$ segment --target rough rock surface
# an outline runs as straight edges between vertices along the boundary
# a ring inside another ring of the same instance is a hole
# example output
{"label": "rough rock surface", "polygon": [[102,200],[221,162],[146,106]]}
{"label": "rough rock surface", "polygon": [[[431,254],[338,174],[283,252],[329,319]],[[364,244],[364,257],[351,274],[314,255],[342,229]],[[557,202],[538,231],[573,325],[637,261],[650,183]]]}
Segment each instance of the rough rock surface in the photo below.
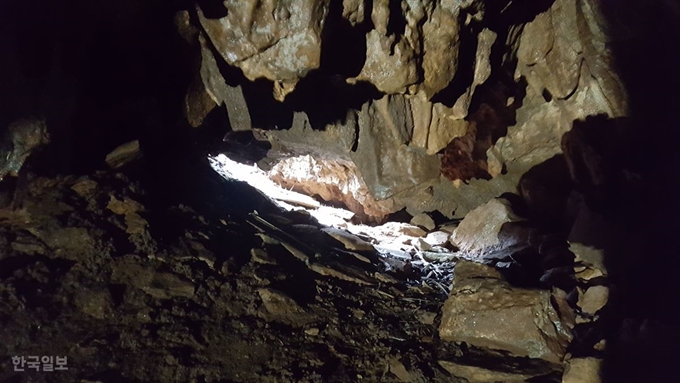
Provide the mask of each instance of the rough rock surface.
{"label": "rough rock surface", "polygon": [[[413,381],[450,383],[452,376],[437,362],[465,354],[460,347],[437,340],[435,317],[445,298],[439,286],[423,275],[413,284],[407,275],[418,275],[409,262],[393,260],[393,271],[387,271],[374,256],[359,257],[325,247],[311,248],[314,243],[324,244],[325,234],[319,230],[296,233],[290,217],[267,218],[291,234],[286,234],[252,220],[251,225],[218,213],[222,208],[213,206],[206,216],[183,204],[159,212],[142,186],[121,174],[100,173],[85,177],[35,178],[29,183],[27,194],[19,210],[0,209],[0,321],[0,380],[14,381],[27,372],[14,372],[10,355],[67,355],[69,371],[36,374],[35,382],[91,381],[100,375],[119,381],[172,382],[201,381],[264,382],[344,382],[360,380],[365,382],[394,381],[408,377]],[[503,371],[509,371],[517,361],[494,361]],[[406,225],[401,232],[424,236],[423,230]],[[543,372],[535,366],[522,371]]]}
{"label": "rough rock surface", "polygon": [[10,123],[0,143],[0,181],[8,175],[16,177],[24,163],[33,151],[50,142],[50,140],[45,119],[29,118],[27,119],[21,119]]}
{"label": "rough rock surface", "polygon": [[444,307],[439,333],[442,340],[453,342],[463,342],[475,347],[489,348],[508,352],[513,355],[541,359],[551,364],[560,364],[567,346],[572,336],[568,328],[562,322],[557,311],[552,307],[550,291],[520,289],[511,287],[496,270],[488,266],[461,260],[456,266],[451,294]]}
{"label": "rough rock surface", "polygon": [[229,1],[224,3],[226,16],[215,19],[206,16],[203,10],[199,7],[198,12],[200,22],[219,53],[227,63],[240,68],[249,80],[264,78],[274,81],[294,82],[303,77],[311,70],[319,67],[321,51],[321,34],[328,9],[328,0],[309,0],[291,3],[280,1],[269,2],[263,5],[254,1]]}
{"label": "rough rock surface", "polygon": [[398,96],[388,96],[369,104],[365,104],[359,116],[359,133],[357,150],[351,153],[351,157],[356,164],[371,193],[379,200],[383,200],[405,191],[437,180],[439,173],[439,162],[437,157],[429,155],[415,148],[406,145],[413,133],[412,119],[405,97]]}
{"label": "rough rock surface", "polygon": [[525,78],[528,84],[522,107],[517,112],[517,124],[508,128],[508,135],[498,140],[489,154],[510,167],[515,166],[526,169],[561,152],[560,143],[562,135],[571,129],[573,122],[593,115],[604,114],[611,118],[626,115],[627,97],[610,63],[611,52],[607,46],[608,40],[603,24],[598,19],[598,5],[591,1],[585,1],[588,7],[582,7],[572,0],[556,0],[549,9],[524,26],[515,46],[518,62],[515,76]]}
{"label": "rough rock surface", "polygon": [[486,204],[468,213],[455,230],[451,236],[451,242],[461,250],[461,255],[469,259],[482,260],[495,257],[498,252],[513,246],[518,239],[516,238],[502,236],[503,225],[521,220],[513,212],[507,200],[503,199],[493,199]]}
{"label": "rough rock surface", "polygon": [[598,359],[590,357],[591,358],[575,358],[568,361],[562,381],[562,383],[597,383],[601,382],[600,373],[600,368],[602,361]]}

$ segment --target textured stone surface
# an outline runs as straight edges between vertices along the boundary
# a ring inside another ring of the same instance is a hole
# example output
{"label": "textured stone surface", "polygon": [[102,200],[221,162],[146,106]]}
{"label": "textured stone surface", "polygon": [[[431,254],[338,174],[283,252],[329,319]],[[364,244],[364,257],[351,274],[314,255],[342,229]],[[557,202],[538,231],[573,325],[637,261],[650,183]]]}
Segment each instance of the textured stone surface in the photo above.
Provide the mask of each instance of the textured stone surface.
{"label": "textured stone surface", "polygon": [[627,98],[620,81],[614,73],[611,64],[611,53],[607,45],[608,38],[601,22],[596,21],[598,9],[592,2],[587,1],[589,10],[585,12],[572,0],[556,0],[550,9],[536,16],[534,20],[524,26],[516,47],[518,64],[515,75],[517,79],[524,77],[528,83],[526,96],[521,108],[517,112],[517,124],[508,128],[508,135],[500,138],[488,154],[494,163],[511,164],[526,169],[561,152],[560,143],[562,135],[571,129],[573,121],[592,115],[603,114],[613,118],[627,114]]}
{"label": "textured stone surface", "polygon": [[223,3],[226,8],[227,16],[217,19],[207,18],[199,6],[198,13],[200,22],[221,56],[231,65],[239,67],[249,80],[264,78],[274,81],[294,81],[304,76],[311,70],[319,67],[321,51],[321,34],[328,9],[328,0],[308,0],[292,2],[273,1],[260,4],[257,0],[227,1]]}
{"label": "textured stone surface", "polygon": [[349,154],[356,140],[357,116],[354,111],[348,111],[345,121],[327,125],[323,130],[313,130],[308,117],[304,112],[294,112],[291,129],[285,130],[276,130],[270,131],[258,130],[254,131],[259,139],[269,141],[272,145],[272,149],[269,153],[273,158],[289,155],[310,155],[318,158],[329,159],[340,159],[349,160]]}
{"label": "textured stone surface", "polygon": [[601,383],[600,371],[602,360],[590,357],[588,358],[576,358],[569,360],[566,366],[564,374],[562,378],[562,383]]}
{"label": "textured stone surface", "polygon": [[436,225],[434,221],[429,215],[425,213],[422,213],[415,216],[411,219],[410,223],[414,225],[424,227],[426,230],[430,231],[434,229]]}
{"label": "textured stone surface", "polygon": [[50,142],[50,138],[45,120],[36,118],[27,118],[14,121],[8,126],[0,143],[0,181],[8,175],[13,176],[17,176],[20,169],[33,151]]}
{"label": "textured stone surface", "polygon": [[540,359],[556,364],[561,362],[567,345],[571,339],[570,333],[551,304],[551,295],[549,291],[523,289],[511,287],[494,268],[468,261],[460,261],[456,266],[451,293],[442,310],[443,314],[439,331],[442,340],[452,342],[464,342],[472,346],[509,352],[512,355]]}
{"label": "textured stone surface", "polygon": [[607,304],[609,297],[609,288],[605,286],[592,286],[587,289],[579,296],[578,305],[582,310],[585,314],[594,315],[599,311]]}
{"label": "textured stone surface", "polygon": [[439,161],[436,156],[428,155],[423,151],[406,145],[412,135],[413,128],[410,122],[410,110],[407,106],[403,96],[387,96],[379,100],[364,105],[359,116],[359,134],[357,151],[351,153],[351,157],[372,194],[376,199],[381,200],[423,184],[436,181],[439,175]]}
{"label": "textured stone surface", "polygon": [[461,364],[449,361],[440,361],[439,363],[441,366],[455,377],[465,379],[466,382],[471,383],[486,383],[493,382],[516,383],[526,382],[533,375],[526,374],[514,373],[495,371],[480,367]]}
{"label": "textured stone surface", "polygon": [[503,225],[508,223],[520,221],[512,211],[507,200],[501,199],[493,199],[486,204],[477,208],[466,215],[451,236],[451,242],[455,245],[460,248],[463,257],[482,260],[493,255],[498,251],[513,245],[512,238],[505,238],[500,235]]}
{"label": "textured stone surface", "polygon": [[366,14],[366,7],[365,0],[343,0],[343,17],[349,21],[353,25],[360,24],[365,20]]}
{"label": "textured stone surface", "polygon": [[108,166],[113,169],[118,169],[133,161],[139,159],[142,155],[139,144],[139,140],[134,140],[119,146],[106,156],[105,161]]}

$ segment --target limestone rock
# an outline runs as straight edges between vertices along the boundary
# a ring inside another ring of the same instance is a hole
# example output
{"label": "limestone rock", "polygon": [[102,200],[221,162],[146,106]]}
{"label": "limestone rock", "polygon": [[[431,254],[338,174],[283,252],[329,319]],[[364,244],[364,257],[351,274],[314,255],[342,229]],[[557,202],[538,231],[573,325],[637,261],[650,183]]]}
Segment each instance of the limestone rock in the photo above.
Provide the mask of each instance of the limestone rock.
{"label": "limestone rock", "polygon": [[445,246],[449,239],[450,234],[444,231],[435,231],[427,234],[427,236],[423,240],[427,243],[432,246]]}
{"label": "limestone rock", "polygon": [[108,166],[112,169],[118,169],[140,158],[141,158],[142,154],[140,150],[139,140],[134,140],[127,143],[121,145],[116,148],[106,156],[105,161]]}
{"label": "limestone rock", "polygon": [[216,19],[208,18],[200,7],[197,9],[199,20],[216,49],[228,64],[239,67],[247,78],[253,81],[259,78],[264,78],[274,81],[293,81],[303,77],[310,71],[319,67],[321,52],[321,35],[328,9],[328,0],[308,0],[292,2],[274,1],[261,4],[256,0],[224,2],[226,16]]}
{"label": "limestone rock", "polygon": [[454,114],[454,110],[439,103],[433,104],[432,120],[429,131],[427,142],[427,153],[432,154],[437,153],[443,149],[455,138],[464,136],[467,132],[469,127],[469,123],[462,119],[457,119]]}
{"label": "limestone rock", "polygon": [[149,265],[142,264],[137,260],[129,256],[119,260],[112,265],[112,270],[111,278],[112,282],[117,283],[129,284],[137,288],[158,299],[169,299],[177,297],[189,298],[194,296],[195,286],[191,281],[187,281],[172,273],[157,272]]}
{"label": "limestone rock", "polygon": [[322,231],[339,241],[344,245],[346,249],[350,250],[361,251],[374,251],[373,246],[369,243],[356,236],[349,233],[343,230],[338,229],[334,228],[323,228]]}
{"label": "limestone rock", "polygon": [[433,155],[428,155],[421,150],[406,145],[412,135],[409,112],[403,96],[386,96],[380,100],[364,104],[359,116],[359,140],[356,152],[352,152],[351,156],[372,195],[378,200],[382,200],[418,186],[436,181],[439,176],[439,159]]}
{"label": "limestone rock", "polygon": [[9,124],[0,144],[0,182],[6,175],[17,176],[24,163],[34,150],[50,142],[50,138],[45,120],[36,118],[28,118],[15,121]]}
{"label": "limestone rock", "polygon": [[410,145],[427,149],[427,154],[434,154],[440,151],[448,145],[454,138],[463,136],[467,133],[468,123],[464,120],[455,118],[453,110],[440,103],[432,103],[428,101],[424,92],[419,92],[416,96],[409,98],[410,107],[413,118],[413,136]]}
{"label": "limestone rock", "polygon": [[[418,81],[417,67],[414,60],[414,51],[404,38],[397,42],[397,35],[387,36],[375,28],[366,35],[366,42],[367,48],[365,64],[356,80],[372,82],[380,91],[390,94],[404,93],[407,87],[414,84]],[[380,5],[386,1],[376,1],[373,6],[373,14],[375,15],[380,12]],[[389,9],[386,13],[389,17]]]}
{"label": "limestone rock", "polygon": [[525,374],[505,372],[495,371],[480,367],[468,365],[443,360],[438,362],[441,366],[455,377],[464,379],[469,383],[484,383],[493,382],[516,383],[526,382],[529,378],[534,377],[529,374]]}
{"label": "limestone rock", "polygon": [[427,19],[422,28],[424,50],[422,62],[423,77],[423,88],[429,98],[446,87],[453,78],[458,68],[459,40],[459,26],[458,19],[460,11],[460,5],[445,6],[443,2],[436,5],[432,13]]}
{"label": "limestone rock", "polygon": [[269,172],[269,178],[284,188],[288,189],[292,188],[311,196],[317,195],[325,201],[342,203],[351,211],[364,220],[380,220],[394,210],[393,200],[377,201],[371,194],[353,162],[342,160],[321,159],[306,155],[284,159],[275,164]]}
{"label": "limestone rock", "polygon": [[198,39],[201,47],[201,59],[200,76],[204,89],[216,105],[220,105],[226,100],[228,91],[226,82],[219,69],[217,61],[210,47],[206,37],[201,34]]}
{"label": "limestone rock", "polygon": [[322,131],[313,129],[305,112],[294,112],[291,129],[283,130],[254,130],[257,138],[271,143],[272,147],[268,155],[275,158],[293,155],[310,155],[316,158],[349,160],[349,154],[356,140],[357,117],[356,112],[349,110],[344,121],[326,125]]}
{"label": "limestone rock", "polygon": [[436,226],[434,221],[429,215],[425,213],[421,213],[413,217],[410,222],[413,225],[420,226],[424,228],[429,231],[433,230]]}
{"label": "limestone rock", "polygon": [[456,266],[454,273],[453,287],[450,295],[443,308],[443,313],[439,333],[442,340],[452,342],[464,342],[474,347],[505,351],[516,356],[541,359],[552,364],[559,364],[564,356],[566,347],[571,339],[571,333],[561,321],[551,303],[550,292],[546,291],[515,288],[509,285],[496,270],[488,266],[467,261],[460,261]]}
{"label": "limestone rock", "polygon": [[453,117],[459,120],[464,118],[468,115],[468,110],[473,95],[478,85],[483,84],[489,77],[491,73],[491,68],[490,59],[491,49],[496,39],[497,34],[489,29],[485,28],[477,35],[477,49],[474,67],[474,72],[472,82],[465,92],[458,98],[452,108]]}
{"label": "limestone rock", "polygon": [[360,24],[364,22],[366,9],[365,0],[343,0],[343,17],[349,21],[353,25]]}
{"label": "limestone rock", "polygon": [[515,244],[514,239],[499,235],[504,224],[515,222],[520,220],[512,211],[507,201],[503,199],[493,199],[486,204],[468,213],[455,230],[451,237],[451,242],[461,250],[461,256],[471,259],[483,260],[489,257],[493,257],[494,253],[511,246]]}
{"label": "limestone rock", "polygon": [[[517,166],[525,170],[561,152],[560,143],[562,135],[571,129],[573,121],[582,119],[591,115],[604,114],[612,118],[627,114],[627,99],[621,81],[614,73],[612,55],[607,43],[608,38],[603,25],[595,21],[592,12],[582,12],[577,9],[577,2],[566,0],[556,0],[547,11],[536,16],[534,20],[524,25],[516,45],[518,65],[515,75],[516,80],[524,76],[528,84],[526,96],[521,107],[517,110],[516,125],[508,128],[508,134],[497,141],[493,150],[489,152],[495,169],[500,169],[499,165]],[[597,14],[597,6],[590,4]]]}
{"label": "limestone rock", "polygon": [[266,319],[279,321],[297,327],[303,326],[312,320],[313,316],[309,314],[291,298],[282,292],[271,288],[260,288],[257,291],[263,303],[263,307],[266,312],[262,314]]}
{"label": "limestone rock", "polygon": [[593,286],[588,288],[584,293],[579,296],[578,305],[582,310],[585,314],[594,315],[605,306],[608,301],[609,297],[609,288],[605,286]]}
{"label": "limestone rock", "polygon": [[569,360],[566,366],[564,374],[562,378],[562,383],[601,383],[600,371],[602,360],[590,357],[588,358],[576,358]]}

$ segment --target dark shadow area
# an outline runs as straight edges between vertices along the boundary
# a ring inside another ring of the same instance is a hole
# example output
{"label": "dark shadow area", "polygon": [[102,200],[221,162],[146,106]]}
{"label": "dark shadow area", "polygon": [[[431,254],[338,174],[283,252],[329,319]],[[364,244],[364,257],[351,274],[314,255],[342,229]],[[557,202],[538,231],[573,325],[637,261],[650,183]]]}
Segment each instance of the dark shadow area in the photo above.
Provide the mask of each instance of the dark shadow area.
{"label": "dark shadow area", "polygon": [[228,11],[223,1],[215,0],[197,0],[196,3],[200,8],[204,16],[209,19],[218,19],[226,17],[228,15]]}
{"label": "dark shadow area", "polygon": [[674,90],[680,86],[680,74],[677,69],[678,54],[673,48],[680,40],[680,12],[675,1],[659,0],[642,3],[627,0],[602,2],[604,14],[609,24],[613,51],[618,70],[630,97],[632,139],[626,147],[627,157],[616,158],[617,162],[626,161],[641,176],[640,187],[633,191],[622,187],[608,195],[617,210],[604,214],[619,222],[623,233],[614,244],[604,249],[607,260],[613,267],[613,277],[618,289],[611,303],[611,321],[608,327],[609,339],[605,370],[605,382],[677,381],[680,377],[676,364],[680,339],[680,310],[676,307],[675,299],[680,293],[680,278],[676,277],[680,266],[680,258],[677,253],[677,225],[672,223],[680,216],[680,202],[677,196],[678,181],[675,174],[680,164],[680,158],[671,147],[680,137],[676,115],[671,111],[680,110],[680,94]]}

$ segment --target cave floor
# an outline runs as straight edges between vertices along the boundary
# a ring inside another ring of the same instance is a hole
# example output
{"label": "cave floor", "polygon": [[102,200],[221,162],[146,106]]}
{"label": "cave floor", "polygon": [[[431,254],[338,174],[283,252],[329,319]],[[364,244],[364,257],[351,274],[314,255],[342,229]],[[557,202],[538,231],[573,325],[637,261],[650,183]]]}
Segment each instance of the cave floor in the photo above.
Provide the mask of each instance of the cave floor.
{"label": "cave floor", "polygon": [[[0,209],[0,356],[0,382],[399,382],[455,382],[437,361],[461,354],[457,346],[438,341],[436,333],[438,314],[447,295],[435,284],[409,279],[409,270],[394,268],[390,271],[368,256],[353,256],[345,251],[310,254],[304,247],[285,242],[250,223],[227,217],[213,222],[185,206],[174,206],[160,214],[145,207],[149,200],[141,186],[120,174],[98,173],[88,177],[36,178],[30,182],[21,210]],[[25,371],[16,371],[12,360],[32,356],[67,357],[67,370],[50,372],[24,367]]]}

